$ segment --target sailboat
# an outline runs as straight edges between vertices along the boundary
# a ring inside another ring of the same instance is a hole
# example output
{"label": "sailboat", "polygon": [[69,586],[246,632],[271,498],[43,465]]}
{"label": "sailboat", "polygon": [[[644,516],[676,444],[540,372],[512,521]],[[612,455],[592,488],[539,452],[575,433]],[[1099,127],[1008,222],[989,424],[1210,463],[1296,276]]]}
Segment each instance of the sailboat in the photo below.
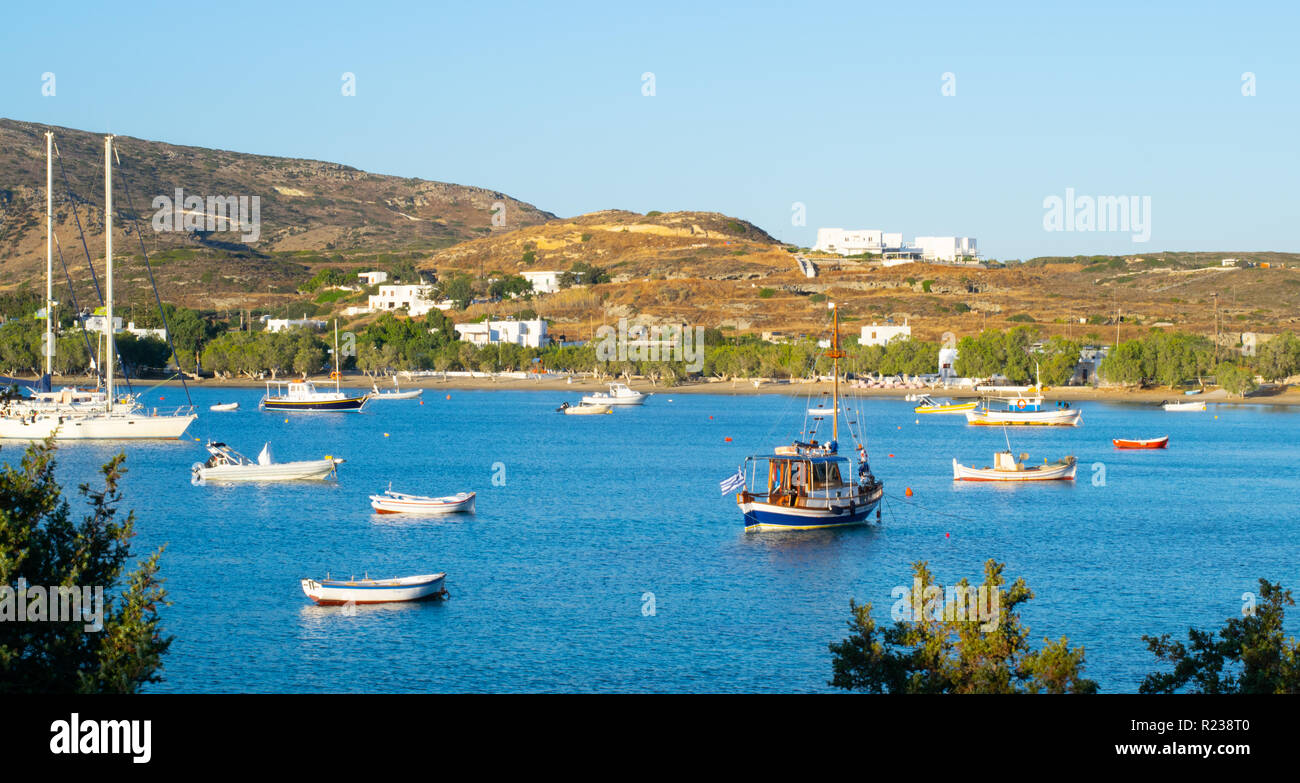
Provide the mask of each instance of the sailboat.
{"label": "sailboat", "polygon": [[838,330],[838,311],[832,302],[829,306],[834,312],[832,347],[824,355],[833,361],[833,390],[831,407],[814,419],[830,418],[832,422],[832,440],[819,444],[816,439],[775,447],[773,454],[749,456],[734,476],[722,482],[723,493],[736,489],[735,501],[743,514],[745,531],[796,530],[843,527],[865,523],[872,512],[877,511],[883,495],[884,483],[873,475],[868,464],[865,444],[854,435],[852,421],[847,419],[849,435],[858,441],[854,459],[839,453],[839,422],[841,415],[838,362],[848,354],[840,349]]}
{"label": "sailboat", "polygon": [[[113,193],[112,186],[113,136],[108,134],[105,138],[105,208],[106,288],[104,330],[105,350],[105,388],[102,396],[96,393],[42,395],[33,403],[17,402],[0,411],[0,439],[37,440],[53,437],[57,440],[108,439],[178,439],[197,417],[192,407],[179,407],[170,413],[147,410],[130,394],[118,399],[114,384],[115,345],[113,327],[114,278],[113,239]],[[52,283],[47,282],[46,368],[49,373],[52,357]],[[47,134],[47,191],[52,179],[49,147],[52,143],[52,134]],[[52,233],[52,200],[47,197],[47,229]],[[52,281],[52,257],[47,242],[47,274]]]}

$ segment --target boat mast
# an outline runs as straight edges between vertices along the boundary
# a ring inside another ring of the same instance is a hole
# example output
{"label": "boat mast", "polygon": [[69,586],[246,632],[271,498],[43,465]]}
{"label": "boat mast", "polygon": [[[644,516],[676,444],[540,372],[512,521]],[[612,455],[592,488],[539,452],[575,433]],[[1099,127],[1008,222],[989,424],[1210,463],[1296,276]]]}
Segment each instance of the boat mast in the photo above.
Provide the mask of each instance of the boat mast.
{"label": "boat mast", "polygon": [[833,328],[832,349],[824,354],[833,360],[833,386],[832,419],[833,425],[832,440],[838,442],[838,423],[839,413],[838,390],[838,361],[847,355],[840,348],[838,330],[838,310],[834,302],[828,304],[833,313]]}
{"label": "boat mast", "polygon": [[107,400],[106,410],[112,411],[114,399],[114,360],[113,311],[113,265],[112,242],[112,218],[113,214],[111,174],[113,147],[113,136],[109,135],[105,137],[105,202],[106,272],[106,293],[105,302],[106,318],[105,323],[106,359],[105,369]]}
{"label": "boat mast", "polygon": [[341,366],[339,356],[338,331],[337,326],[337,319],[334,319],[334,374],[336,385],[336,392],[341,392],[340,381],[341,383]]}
{"label": "boat mast", "polygon": [[53,136],[52,130],[45,133],[47,144],[47,284],[45,308],[46,323],[45,354],[45,373],[47,377],[52,376],[52,363],[54,352],[53,329],[52,320],[53,316],[52,283],[53,270],[52,263],[53,245],[52,222],[52,170]]}

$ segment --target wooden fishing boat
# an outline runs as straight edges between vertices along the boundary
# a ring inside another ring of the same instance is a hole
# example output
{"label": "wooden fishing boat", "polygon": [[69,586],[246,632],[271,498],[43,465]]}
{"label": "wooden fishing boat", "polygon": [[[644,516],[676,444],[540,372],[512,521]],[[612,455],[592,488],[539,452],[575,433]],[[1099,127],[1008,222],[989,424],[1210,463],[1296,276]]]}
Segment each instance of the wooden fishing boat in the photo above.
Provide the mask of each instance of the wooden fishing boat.
{"label": "wooden fishing boat", "polygon": [[1207,405],[1205,401],[1197,401],[1170,403],[1162,401],[1161,406],[1165,411],[1174,412],[1203,412],[1207,410]]}
{"label": "wooden fishing boat", "polygon": [[209,410],[216,412],[224,412],[237,410],[239,406],[239,402],[231,402],[229,403],[220,403],[209,406]]}
{"label": "wooden fishing boat", "polygon": [[977,468],[963,465],[953,458],[954,481],[986,481],[1019,482],[1074,479],[1077,465],[1075,457],[1069,456],[1052,463],[1047,463],[1046,458],[1042,466],[1026,466],[1023,461],[1028,456],[1022,453],[1018,461],[1010,450],[995,452],[995,461],[992,467]]}
{"label": "wooden fishing boat", "polygon": [[[342,392],[338,387],[335,391],[319,391],[312,382],[305,380],[300,381],[267,381],[267,392],[260,403],[264,409],[278,411],[314,412],[321,411],[337,412],[360,411],[370,399],[369,393],[358,396]],[[272,391],[274,385],[276,390]]]}
{"label": "wooden fishing boat", "polygon": [[273,482],[307,480],[321,480],[335,476],[337,467],[345,461],[328,455],[321,459],[281,463],[274,463],[267,443],[255,462],[231,448],[224,443],[209,441],[205,446],[211,456],[206,462],[196,462],[191,466],[192,482],[197,485],[210,481],[219,482]]}
{"label": "wooden fishing boat", "polygon": [[978,404],[976,401],[964,402],[955,402],[946,399],[936,400],[928,395],[921,395],[918,400],[921,404],[914,408],[914,412],[920,414],[957,414],[976,409]]}
{"label": "wooden fishing boat", "polygon": [[394,514],[398,513],[436,515],[464,512],[469,514],[474,512],[476,493],[471,492],[441,497],[418,496],[395,492],[390,488],[382,494],[370,496],[371,507],[379,514]]}
{"label": "wooden fishing boat", "polygon": [[448,594],[444,587],[445,573],[432,574],[386,579],[334,580],[327,577],[321,580],[305,579],[300,580],[303,592],[318,605],[370,604],[415,601],[444,597]]}
{"label": "wooden fishing boat", "polygon": [[1161,449],[1166,448],[1169,440],[1169,436],[1164,436],[1159,438],[1138,440],[1128,439],[1111,439],[1114,447],[1120,449]]}
{"label": "wooden fishing boat", "polygon": [[814,434],[825,418],[831,419],[831,439],[823,443],[795,440],[793,444],[777,446],[770,455],[749,456],[735,474],[719,483],[722,494],[735,493],[735,502],[742,513],[746,531],[790,531],[853,526],[866,523],[873,511],[878,515],[884,484],[870,471],[863,439],[858,437],[850,419],[849,433],[858,443],[853,459],[838,452],[840,406],[838,361],[846,356],[838,341],[838,313],[835,309],[831,348],[824,355],[833,360],[833,386],[831,406],[806,409],[815,422],[809,431]]}

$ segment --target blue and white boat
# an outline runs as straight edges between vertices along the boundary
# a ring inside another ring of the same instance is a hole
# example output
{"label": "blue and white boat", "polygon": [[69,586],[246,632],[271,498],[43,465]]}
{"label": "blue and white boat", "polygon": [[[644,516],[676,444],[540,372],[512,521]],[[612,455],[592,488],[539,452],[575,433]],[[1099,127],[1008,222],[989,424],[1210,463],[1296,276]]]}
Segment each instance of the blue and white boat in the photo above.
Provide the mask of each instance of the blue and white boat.
{"label": "blue and white boat", "polygon": [[[773,454],[749,456],[735,475],[722,483],[723,491],[737,490],[736,502],[743,514],[746,531],[785,530],[802,530],[850,526],[866,523],[873,512],[878,515],[884,485],[870,470],[864,443],[859,438],[855,456],[851,458],[838,452],[839,420],[844,413],[840,407],[838,361],[845,356],[838,342],[838,310],[834,318],[835,329],[831,349],[824,354],[833,360],[834,372],[833,401],[826,413],[835,412],[829,416],[811,416],[819,423],[824,417],[832,420],[832,438],[824,443],[799,441],[775,448]],[[849,434],[853,435],[853,422],[849,419]]]}

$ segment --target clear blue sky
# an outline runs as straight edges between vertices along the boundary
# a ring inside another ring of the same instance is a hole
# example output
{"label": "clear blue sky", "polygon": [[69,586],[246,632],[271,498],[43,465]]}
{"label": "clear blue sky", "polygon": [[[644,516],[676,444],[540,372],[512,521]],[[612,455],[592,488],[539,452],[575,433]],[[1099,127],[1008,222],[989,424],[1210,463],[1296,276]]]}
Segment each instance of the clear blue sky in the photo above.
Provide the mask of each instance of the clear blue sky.
{"label": "clear blue sky", "polygon": [[[715,210],[749,219],[783,240],[811,245],[818,225],[975,237],[989,257],[1179,250],[1300,250],[1294,191],[1300,176],[1300,49],[1295,42],[1300,16],[1294,3],[843,3],[809,4],[671,3],[277,3],[12,3],[1,31],[0,116],[178,143],[341,162],[364,170],[491,187],[563,216],[606,208]],[[1136,195],[1152,197],[1152,239],[1135,244],[1128,233],[1044,232],[1044,199],[1071,187],[1080,195]],[[356,97],[340,95],[342,73],[356,74]],[[55,73],[56,96],[41,96],[41,74]],[[791,225],[793,203],[806,204],[807,226]],[[1242,96],[1242,73],[1256,74],[1256,96]],[[644,72],[655,73],[655,96],[641,94]],[[955,74],[955,96],[941,95],[945,72]]]}

